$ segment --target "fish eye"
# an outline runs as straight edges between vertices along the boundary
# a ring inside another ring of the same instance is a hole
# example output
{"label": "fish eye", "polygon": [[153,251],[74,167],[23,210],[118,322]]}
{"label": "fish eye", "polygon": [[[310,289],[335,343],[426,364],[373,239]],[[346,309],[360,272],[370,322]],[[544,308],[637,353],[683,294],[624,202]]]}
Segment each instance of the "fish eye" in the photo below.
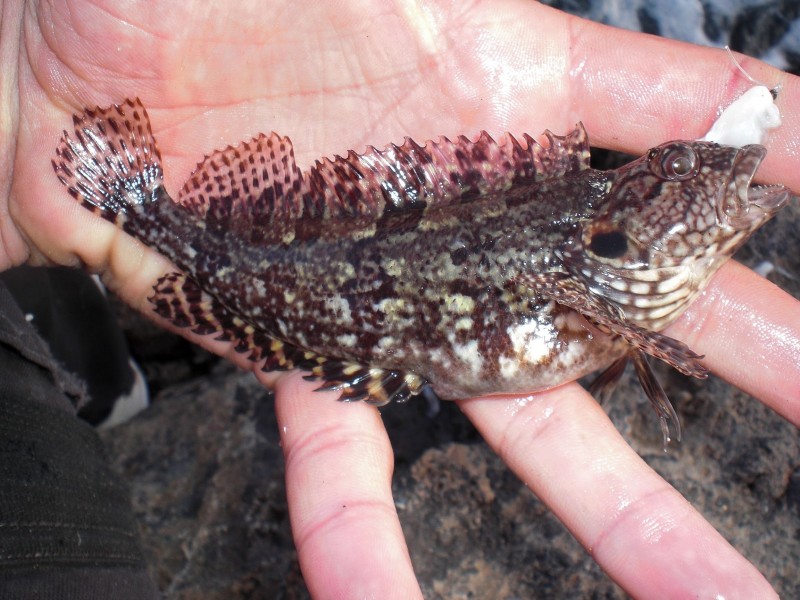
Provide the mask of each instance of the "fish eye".
{"label": "fish eye", "polygon": [[675,181],[682,181],[694,177],[697,173],[699,169],[699,161],[697,155],[689,145],[685,144],[673,144],[663,149],[663,151],[657,154],[651,153],[649,156],[652,170],[661,176],[667,179]]}
{"label": "fish eye", "polygon": [[693,163],[690,157],[685,155],[676,157],[673,159],[670,157],[671,162],[667,165],[665,165],[665,171],[673,173],[676,177],[683,177],[691,173],[693,167]]}
{"label": "fish eye", "polygon": [[628,246],[628,242],[626,236],[620,231],[614,230],[606,232],[599,232],[592,235],[589,244],[589,250],[598,257],[611,259],[621,257],[627,252]]}

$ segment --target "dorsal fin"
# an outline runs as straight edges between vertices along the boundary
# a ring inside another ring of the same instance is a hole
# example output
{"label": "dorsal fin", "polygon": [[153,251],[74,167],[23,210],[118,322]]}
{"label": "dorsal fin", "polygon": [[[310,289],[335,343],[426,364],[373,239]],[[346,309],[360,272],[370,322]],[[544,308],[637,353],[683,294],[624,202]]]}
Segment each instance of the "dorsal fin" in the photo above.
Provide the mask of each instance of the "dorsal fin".
{"label": "dorsal fin", "polygon": [[351,151],[346,156],[318,161],[305,176],[304,215],[317,218],[380,215],[386,210],[397,210],[434,205],[440,206],[466,201],[482,195],[588,168],[589,164],[589,147],[586,132],[582,124],[578,123],[573,131],[565,136],[557,136],[548,130],[544,133],[549,143],[544,147],[528,135],[523,135],[525,148],[509,133],[499,144],[484,130],[475,142],[461,135],[454,142],[444,137],[421,146],[408,137],[401,146],[391,144],[382,151],[370,146],[362,155]]}
{"label": "dorsal fin", "polygon": [[401,146],[391,144],[382,151],[370,146],[362,155],[351,151],[345,156],[319,160],[305,175],[296,167],[291,140],[275,133],[259,136],[249,141],[213,153],[200,162],[180,192],[177,202],[205,220],[210,227],[236,232],[252,242],[281,239],[292,227],[292,222],[301,217],[309,219],[380,217],[384,212],[453,204],[487,194],[585,169],[589,164],[589,146],[585,130],[580,122],[570,134],[559,137],[546,130],[547,146],[541,145],[527,134],[523,135],[524,146],[508,133],[500,144],[484,131],[475,142],[461,135],[454,142],[444,137],[421,146],[408,137]]}
{"label": "dorsal fin", "polygon": [[136,98],[105,108],[86,109],[81,115],[73,114],[74,138],[64,131],[51,164],[59,180],[74,198],[82,203],[86,208],[121,227],[127,220],[127,214],[137,206],[156,201],[162,197],[163,188],[161,158],[153,136],[149,118],[140,100]]}
{"label": "dorsal fin", "polygon": [[259,232],[275,223],[284,223],[299,216],[300,208],[297,198],[302,186],[302,175],[295,162],[291,141],[273,132],[269,136],[262,134],[235,147],[229,146],[223,150],[216,151],[200,162],[182,188],[177,202],[204,219],[208,225],[238,232],[256,242]]}

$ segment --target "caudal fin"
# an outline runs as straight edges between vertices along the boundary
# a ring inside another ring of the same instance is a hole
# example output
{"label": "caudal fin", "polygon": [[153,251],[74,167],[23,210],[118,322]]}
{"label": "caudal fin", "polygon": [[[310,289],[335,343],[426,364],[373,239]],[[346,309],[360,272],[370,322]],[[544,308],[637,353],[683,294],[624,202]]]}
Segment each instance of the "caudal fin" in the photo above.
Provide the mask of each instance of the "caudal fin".
{"label": "caudal fin", "polygon": [[87,109],[82,115],[73,115],[74,139],[65,130],[56,151],[56,157],[52,162],[56,175],[72,196],[85,207],[121,227],[126,223],[128,213],[135,207],[156,201],[163,191],[163,178],[160,155],[153,137],[148,115],[137,97],[104,109]]}

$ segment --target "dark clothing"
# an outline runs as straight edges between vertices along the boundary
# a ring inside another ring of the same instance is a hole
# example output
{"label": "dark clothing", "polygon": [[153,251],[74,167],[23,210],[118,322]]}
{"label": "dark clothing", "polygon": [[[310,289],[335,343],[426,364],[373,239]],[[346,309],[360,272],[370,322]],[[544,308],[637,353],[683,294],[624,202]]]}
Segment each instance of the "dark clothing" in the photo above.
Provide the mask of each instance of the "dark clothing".
{"label": "dark clothing", "polygon": [[68,600],[143,599],[158,598],[157,589],[148,576],[131,509],[127,486],[110,468],[102,444],[92,427],[75,417],[76,405],[85,395],[83,384],[58,366],[45,344],[29,324],[0,281],[0,600],[33,598]]}

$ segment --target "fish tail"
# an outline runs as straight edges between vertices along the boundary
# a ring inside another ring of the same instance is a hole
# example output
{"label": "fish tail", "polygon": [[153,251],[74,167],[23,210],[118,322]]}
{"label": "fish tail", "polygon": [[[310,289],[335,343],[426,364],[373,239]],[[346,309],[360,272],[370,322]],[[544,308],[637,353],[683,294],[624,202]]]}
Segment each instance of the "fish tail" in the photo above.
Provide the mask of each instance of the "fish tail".
{"label": "fish tail", "polygon": [[148,205],[165,197],[160,154],[155,143],[147,113],[137,97],[106,108],[86,109],[82,114],[73,116],[74,137],[64,131],[51,164],[58,178],[72,196],[86,208],[124,229],[129,229],[133,224],[128,222],[137,214],[141,214]]}

